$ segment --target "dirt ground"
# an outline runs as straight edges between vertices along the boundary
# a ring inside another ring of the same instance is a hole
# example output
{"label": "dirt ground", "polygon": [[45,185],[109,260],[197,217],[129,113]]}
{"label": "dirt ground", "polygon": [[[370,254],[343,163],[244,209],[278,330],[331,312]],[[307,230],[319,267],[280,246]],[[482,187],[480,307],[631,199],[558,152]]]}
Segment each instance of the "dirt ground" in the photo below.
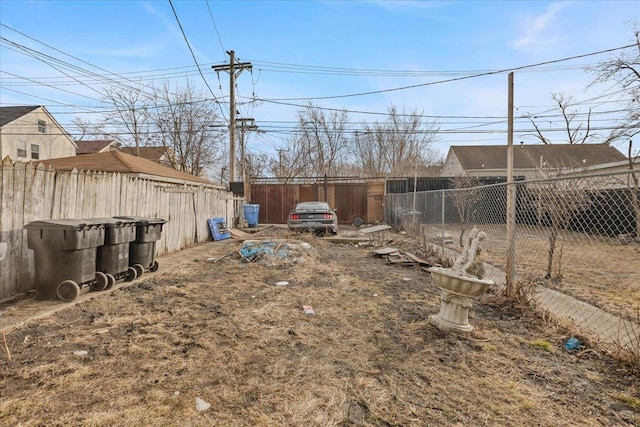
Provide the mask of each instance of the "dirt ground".
{"label": "dirt ground", "polygon": [[[439,312],[439,293],[424,270],[389,264],[358,244],[334,244],[310,236],[294,237],[312,245],[310,250],[297,245],[284,257],[245,263],[236,252],[242,243],[236,240],[206,243],[189,252],[192,256],[170,266],[160,257],[160,273],[99,295],[46,317],[9,329],[0,343],[0,425],[22,426],[422,426],[640,426],[640,380],[634,367],[614,361],[608,354],[587,346],[569,352],[563,347],[570,334],[555,324],[545,322],[525,307],[512,304],[492,291],[476,300],[469,319],[476,329],[468,335],[447,334],[430,325],[428,316]],[[391,245],[425,258],[416,242],[394,234]],[[263,239],[289,238],[286,232],[273,229],[254,236]],[[302,305],[312,306],[315,314],[305,314]],[[293,248],[277,241],[275,249]]]}

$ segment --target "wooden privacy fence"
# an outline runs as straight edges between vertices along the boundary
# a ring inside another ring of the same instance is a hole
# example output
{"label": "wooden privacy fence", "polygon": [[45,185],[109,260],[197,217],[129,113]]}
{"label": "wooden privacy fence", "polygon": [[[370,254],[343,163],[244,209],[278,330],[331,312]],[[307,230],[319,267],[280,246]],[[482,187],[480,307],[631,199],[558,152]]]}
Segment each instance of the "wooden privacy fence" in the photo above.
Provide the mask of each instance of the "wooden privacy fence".
{"label": "wooden privacy fence", "polygon": [[221,217],[230,224],[242,209],[242,201],[234,198],[230,192],[218,185],[149,176],[138,176],[116,173],[75,171],[67,172],[48,170],[30,163],[8,163],[0,165],[0,242],[7,245],[7,254],[0,262],[0,300],[34,289],[34,277],[35,269],[32,251],[28,248],[26,231],[23,226],[32,221],[45,219],[110,217],[124,215],[162,218],[168,221],[156,246],[156,255],[179,250],[190,245],[208,240],[210,235],[206,222],[208,218]]}

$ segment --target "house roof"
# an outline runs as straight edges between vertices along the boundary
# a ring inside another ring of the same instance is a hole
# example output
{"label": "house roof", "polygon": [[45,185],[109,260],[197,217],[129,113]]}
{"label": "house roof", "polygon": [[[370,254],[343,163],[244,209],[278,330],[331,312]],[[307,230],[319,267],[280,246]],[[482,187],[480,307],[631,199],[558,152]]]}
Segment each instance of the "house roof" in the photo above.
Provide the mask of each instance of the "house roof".
{"label": "house roof", "polygon": [[89,171],[114,172],[122,173],[143,174],[207,184],[212,185],[217,185],[211,181],[164,166],[157,162],[118,151],[109,151],[105,152],[45,160],[36,163],[39,165],[61,171],[69,171],[74,169]]}
{"label": "house roof", "polygon": [[113,140],[97,140],[87,141],[81,140],[76,142],[78,147],[76,153],[77,155],[81,155],[95,153],[99,153],[110,145],[116,142]]}
{"label": "house roof", "polygon": [[[156,161],[160,161],[164,155],[168,155],[168,149],[163,146],[148,146],[144,147],[139,147],[139,156],[144,158]],[[137,155],[135,147],[121,147],[120,150],[125,153],[133,155]]]}
{"label": "house roof", "polygon": [[[550,168],[562,167],[587,167],[600,164],[625,160],[626,156],[608,144],[537,144],[529,145],[525,144],[518,146],[514,146],[514,169],[531,169],[540,168],[541,160]],[[502,169],[507,169],[507,145],[492,145],[490,146],[452,146],[451,148],[465,170]]]}
{"label": "house roof", "polygon": [[29,113],[40,107],[41,106],[11,106],[9,107],[0,107],[0,127],[1,127]]}

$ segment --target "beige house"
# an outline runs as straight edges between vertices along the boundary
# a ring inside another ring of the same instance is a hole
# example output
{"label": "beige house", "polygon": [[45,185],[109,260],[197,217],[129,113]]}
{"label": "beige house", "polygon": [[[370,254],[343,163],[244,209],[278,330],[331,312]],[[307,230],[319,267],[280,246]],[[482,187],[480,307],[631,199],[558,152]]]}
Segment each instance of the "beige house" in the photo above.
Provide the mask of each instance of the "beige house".
{"label": "beige house", "polygon": [[[568,171],[587,171],[596,169],[605,164],[620,164],[626,160],[626,156],[615,148],[607,144],[523,144],[514,146],[514,176],[523,176],[527,178],[538,178],[544,175],[556,175]],[[451,146],[442,169],[441,176],[446,177],[458,176],[493,177],[507,177],[507,145],[492,145],[490,146]]]}
{"label": "beige house", "polygon": [[0,107],[0,160],[6,157],[20,161],[40,160],[60,157],[75,156],[77,147],[70,135],[66,132],[43,106],[16,106],[14,107]]}

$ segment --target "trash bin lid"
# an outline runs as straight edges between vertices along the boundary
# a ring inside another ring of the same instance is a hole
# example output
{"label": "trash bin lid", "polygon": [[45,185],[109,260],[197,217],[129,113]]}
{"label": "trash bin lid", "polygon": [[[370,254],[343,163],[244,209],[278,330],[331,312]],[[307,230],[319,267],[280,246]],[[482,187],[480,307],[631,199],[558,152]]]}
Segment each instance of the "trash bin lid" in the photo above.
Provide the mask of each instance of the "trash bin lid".
{"label": "trash bin lid", "polygon": [[80,230],[88,228],[98,228],[103,225],[101,222],[87,219],[57,219],[53,220],[42,220],[34,221],[24,225],[24,229],[45,229],[58,228],[70,230]]}
{"label": "trash bin lid", "polygon": [[167,221],[161,218],[148,217],[130,216],[115,216],[114,218],[133,221],[139,225],[162,224],[166,223]]}
{"label": "trash bin lid", "polygon": [[133,219],[129,219],[122,217],[100,217],[96,218],[91,218],[87,220],[99,222],[103,224],[105,228],[113,228],[124,227],[135,224],[137,222]]}

